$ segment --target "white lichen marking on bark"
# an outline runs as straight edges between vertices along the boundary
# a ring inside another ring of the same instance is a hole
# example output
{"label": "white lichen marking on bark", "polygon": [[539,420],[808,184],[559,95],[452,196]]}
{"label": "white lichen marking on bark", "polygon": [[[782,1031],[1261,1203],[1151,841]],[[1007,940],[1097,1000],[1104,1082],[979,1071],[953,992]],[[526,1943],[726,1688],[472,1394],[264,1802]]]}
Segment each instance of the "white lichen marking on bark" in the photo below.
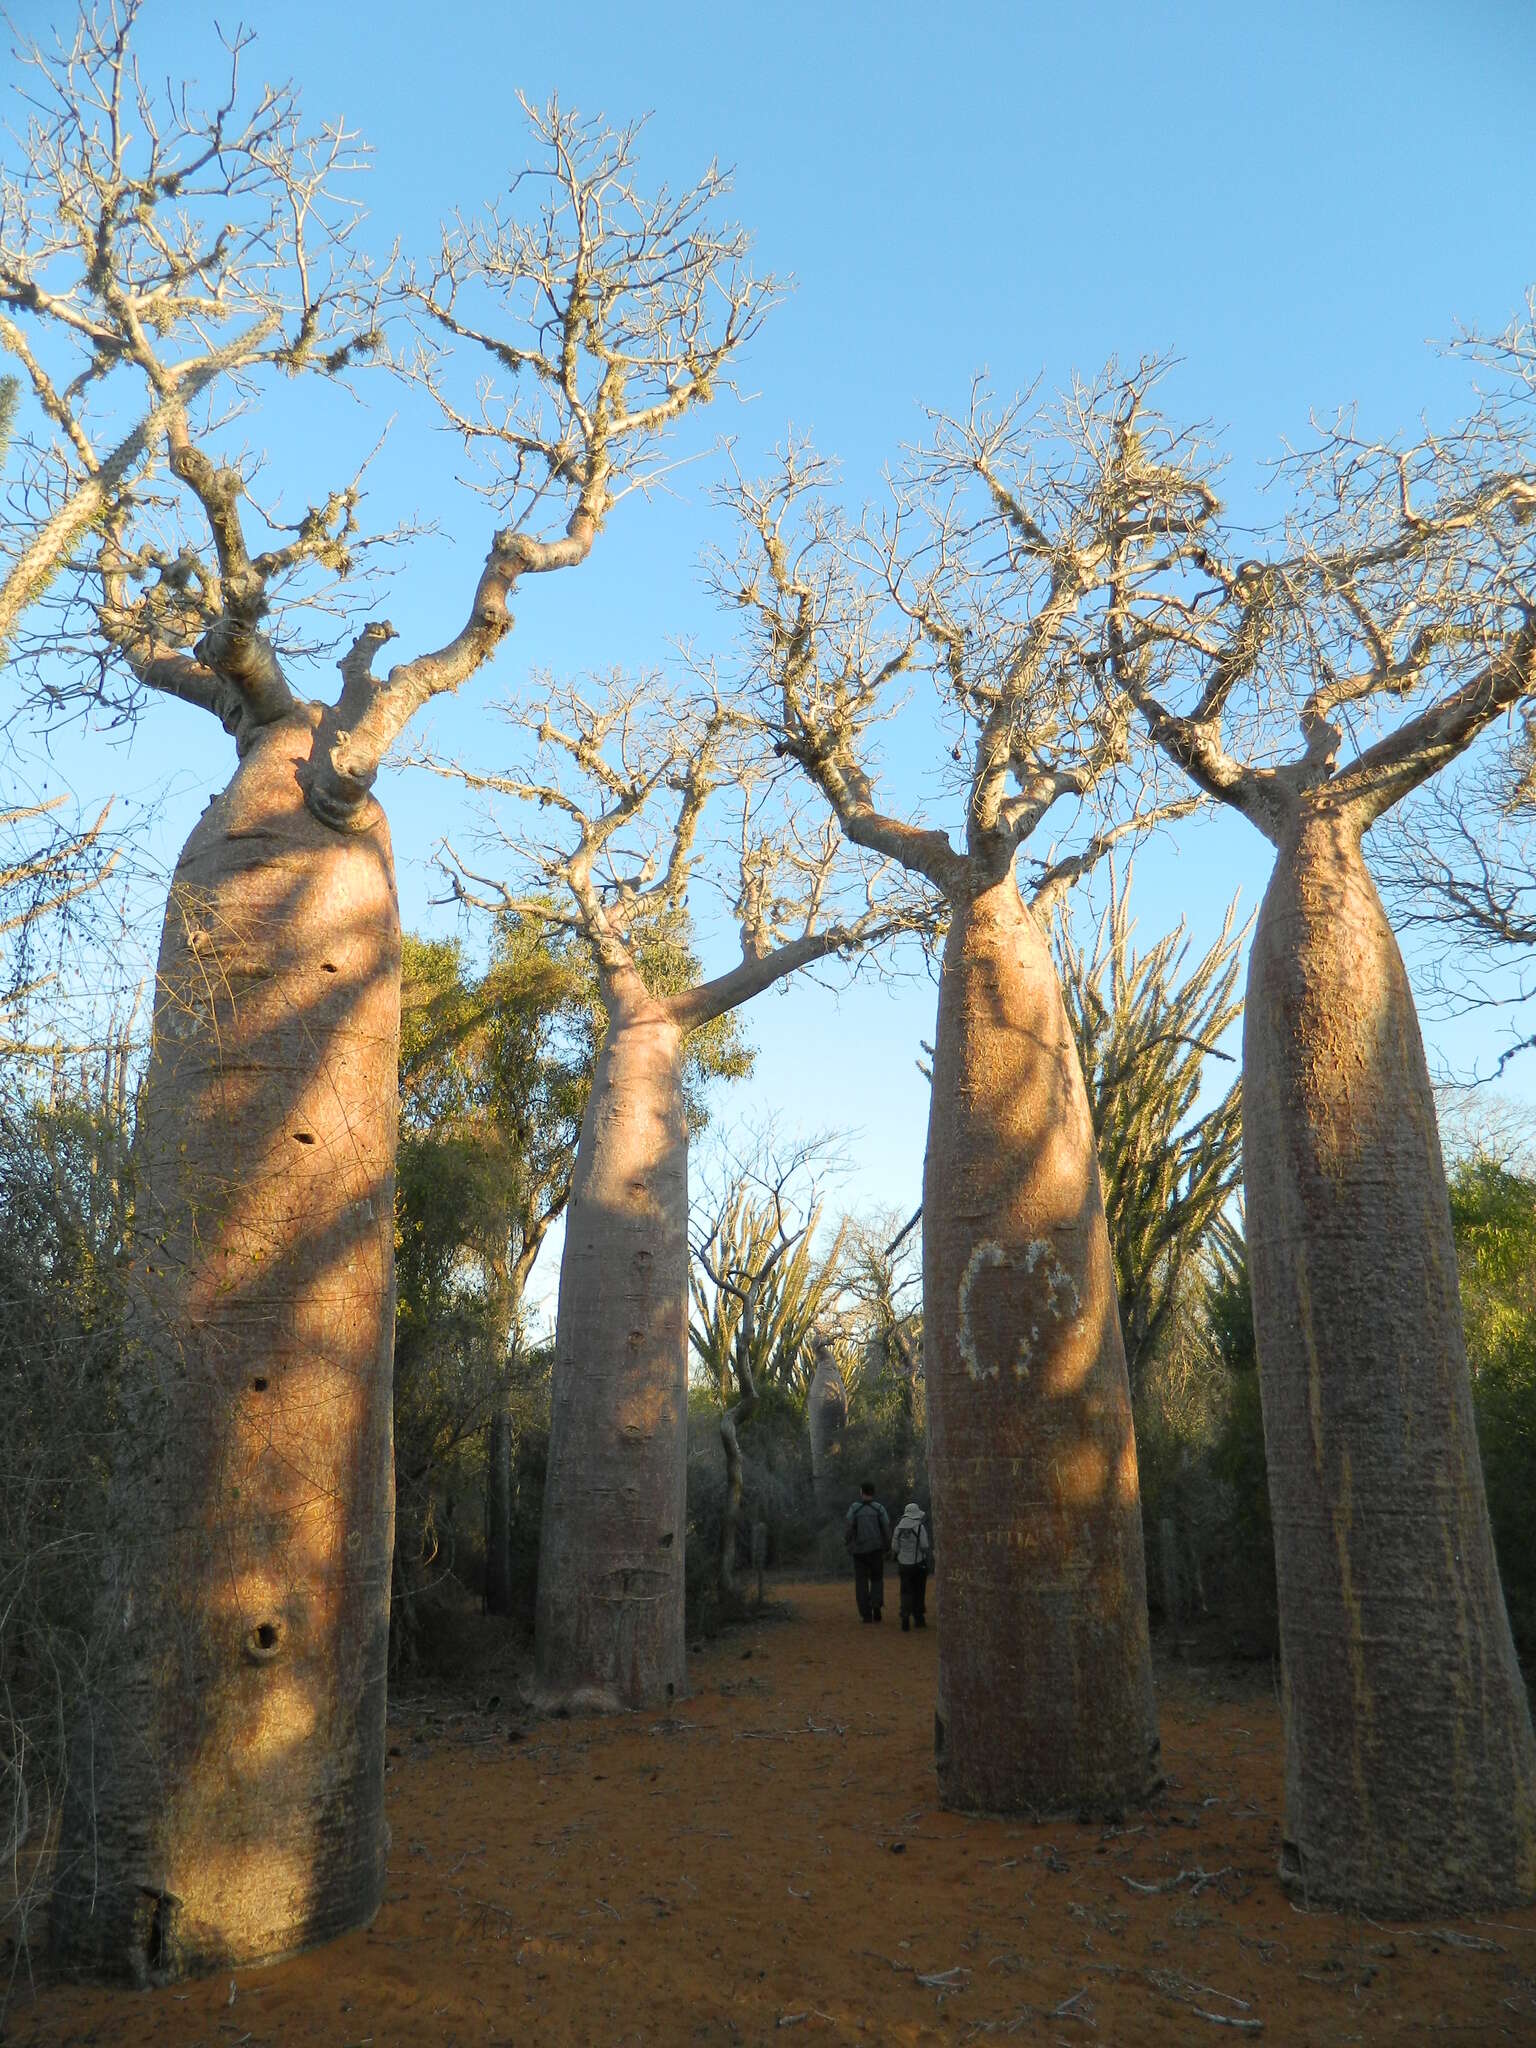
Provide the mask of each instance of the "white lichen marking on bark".
{"label": "white lichen marking on bark", "polygon": [[[1013,1263],[1023,1274],[1032,1275],[1043,1260],[1050,1260],[1043,1271],[1047,1285],[1045,1308],[1057,1323],[1074,1320],[1081,1311],[1081,1292],[1075,1279],[1060,1261],[1049,1238],[1029,1240],[1016,1260],[1010,1261],[1007,1250],[994,1240],[983,1240],[973,1248],[962,1275],[958,1291],[957,1346],[969,1377],[976,1382],[999,1375],[998,1364],[985,1365],[978,1355],[970,1314],[971,1293],[982,1270],[989,1267],[1003,1267]],[[1040,1338],[1040,1328],[1037,1321],[1018,1345],[1013,1368],[1016,1378],[1027,1378]]]}
{"label": "white lichen marking on bark", "polygon": [[[1047,1304],[1053,1316],[1059,1321],[1066,1321],[1076,1317],[1081,1308],[1081,1292],[1074,1278],[1057,1257],[1048,1270],[1049,1292]],[[1058,1297],[1069,1304],[1064,1313]]]}
{"label": "white lichen marking on bark", "polygon": [[970,1297],[977,1278],[984,1268],[1005,1265],[1006,1253],[1002,1245],[992,1240],[983,1240],[973,1248],[962,1274],[958,1292],[957,1346],[969,1377],[975,1382],[997,1376],[998,1365],[985,1366],[977,1353],[970,1317]]}

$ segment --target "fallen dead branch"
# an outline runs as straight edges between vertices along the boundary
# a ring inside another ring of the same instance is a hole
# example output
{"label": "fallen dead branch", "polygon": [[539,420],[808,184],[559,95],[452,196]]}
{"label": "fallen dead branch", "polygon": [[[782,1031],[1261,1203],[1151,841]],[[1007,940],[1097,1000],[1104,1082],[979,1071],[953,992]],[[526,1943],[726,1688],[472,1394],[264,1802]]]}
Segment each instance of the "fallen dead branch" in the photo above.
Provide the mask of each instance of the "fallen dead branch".
{"label": "fallen dead branch", "polygon": [[1191,1897],[1197,1897],[1206,1888],[1233,1874],[1232,1866],[1225,1866],[1214,1872],[1207,1872],[1200,1865],[1191,1870],[1181,1869],[1176,1876],[1157,1882],[1142,1881],[1122,1873],[1121,1881],[1138,1894],[1147,1896],[1171,1893],[1187,1883],[1191,1884]]}
{"label": "fallen dead branch", "polygon": [[1249,2002],[1235,1995],[1222,1992],[1208,1985],[1197,1983],[1171,1971],[1152,1970],[1145,1972],[1145,1981],[1165,1995],[1187,2006],[1197,2016],[1213,2024],[1253,2035],[1263,2031],[1263,2022],[1257,2018],[1236,2016],[1212,2011],[1196,2002],[1199,1997],[1214,1997],[1238,2007],[1244,2015],[1251,2010]]}

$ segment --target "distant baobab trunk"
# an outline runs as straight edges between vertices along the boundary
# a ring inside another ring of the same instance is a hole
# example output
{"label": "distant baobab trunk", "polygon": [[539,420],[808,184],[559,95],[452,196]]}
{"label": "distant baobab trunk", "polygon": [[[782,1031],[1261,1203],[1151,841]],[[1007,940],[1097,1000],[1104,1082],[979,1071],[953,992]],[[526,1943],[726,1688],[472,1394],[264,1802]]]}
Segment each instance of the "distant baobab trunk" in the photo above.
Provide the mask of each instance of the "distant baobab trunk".
{"label": "distant baobab trunk", "polygon": [[1434,1106],[1410,985],[1347,808],[1302,806],[1281,841],[1251,952],[1244,1038],[1244,1140],[1248,1237],[1274,1532],[1288,1714],[1284,1875],[1305,1898],[1389,1913],[1522,1901],[1536,1895],[1536,1755],[1527,1700],[1509,1632],[1486,1508],[1462,1330],[1455,1253]]}
{"label": "distant baobab trunk", "polygon": [[950,1808],[1108,1817],[1149,1795],[1159,1781],[1138,1480],[1127,1377],[1087,1099],[1050,952],[1010,873],[973,893],[957,890],[943,959],[924,1188],[924,1317],[929,1439],[940,1613],[937,1755],[941,1798]]}
{"label": "distant baobab trunk", "polygon": [[139,1471],[119,1478],[124,1545],[111,1601],[112,1649],[93,1724],[75,1740],[53,1938],[79,1968],[151,1982],[273,1957],[367,1923],[382,1900],[387,1835],[383,1815],[384,1716],[392,1526],[393,1165],[396,1127],[400,936],[388,827],[370,800],[351,831],[330,830],[306,810],[296,773],[311,751],[312,715],[298,711],[253,733],[234,779],[193,830],[175,873],[159,959],[153,1043],[138,1122],[134,1335],[151,1433]]}
{"label": "distant baobab trunk", "polygon": [[574,1171],[561,1271],[547,1476],[539,1560],[536,1636],[536,1692],[539,1705],[606,1710],[652,1706],[683,1694],[686,1682],[683,1586],[686,1521],[686,1379],[688,1334],[687,1131],[681,1080],[682,1031],[664,1004],[647,999],[635,976],[631,993],[611,999]]}
{"label": "distant baobab trunk", "polygon": [[815,1352],[816,1363],[807,1396],[807,1414],[813,1484],[818,1506],[825,1510],[836,1504],[841,1474],[837,1457],[841,1436],[847,1422],[848,1406],[846,1387],[830,1343],[818,1342]]}

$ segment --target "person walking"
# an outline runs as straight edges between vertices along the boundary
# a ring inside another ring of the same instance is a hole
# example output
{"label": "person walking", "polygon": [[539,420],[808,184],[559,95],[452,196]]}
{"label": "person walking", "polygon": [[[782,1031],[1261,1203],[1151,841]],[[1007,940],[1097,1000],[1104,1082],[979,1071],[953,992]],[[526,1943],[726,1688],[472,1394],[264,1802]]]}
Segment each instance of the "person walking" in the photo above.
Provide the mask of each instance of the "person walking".
{"label": "person walking", "polygon": [[913,1623],[920,1629],[926,1627],[926,1584],[932,1561],[932,1545],[919,1503],[908,1502],[894,1530],[891,1547],[898,1569],[900,1584],[900,1611],[902,1632],[907,1632]]}
{"label": "person walking", "polygon": [[860,1498],[851,1504],[845,1517],[845,1544],[853,1556],[856,1599],[862,1623],[880,1622],[883,1603],[883,1563],[891,1538],[891,1524],[887,1511],[875,1498],[873,1482],[862,1482]]}

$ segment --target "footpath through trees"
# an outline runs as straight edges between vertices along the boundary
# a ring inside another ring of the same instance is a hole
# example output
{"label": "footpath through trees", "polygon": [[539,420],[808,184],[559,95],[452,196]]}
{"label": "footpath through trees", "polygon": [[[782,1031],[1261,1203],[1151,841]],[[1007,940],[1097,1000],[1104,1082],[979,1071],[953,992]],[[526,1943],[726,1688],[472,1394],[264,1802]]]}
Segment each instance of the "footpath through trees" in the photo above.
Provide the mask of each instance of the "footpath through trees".
{"label": "footpath through trees", "polygon": [[387,1807],[393,1839],[385,1904],[373,1927],[283,1963],[205,1980],[147,2000],[66,1988],[17,1997],[6,2022],[13,2042],[175,2048],[217,2039],[308,2048],[340,2042],[662,2044],[699,2041],[1133,2040],[1150,2048],[1247,2033],[1273,2042],[1423,2039],[1454,2018],[1464,2037],[1499,2038],[1536,2023],[1536,1908],[1406,1926],[1293,1906],[1275,1875],[1283,1810],[1283,1735],[1269,1666],[1163,1665],[1158,1693],[1169,1789],[1123,1827],[963,1815],[939,1808],[931,1747],[938,1636],[859,1627],[849,1582],[778,1587],[789,1618],[729,1633],[689,1654],[690,1696],[669,1713],[525,1721],[507,1666],[479,1674],[461,1691],[392,1701]]}

